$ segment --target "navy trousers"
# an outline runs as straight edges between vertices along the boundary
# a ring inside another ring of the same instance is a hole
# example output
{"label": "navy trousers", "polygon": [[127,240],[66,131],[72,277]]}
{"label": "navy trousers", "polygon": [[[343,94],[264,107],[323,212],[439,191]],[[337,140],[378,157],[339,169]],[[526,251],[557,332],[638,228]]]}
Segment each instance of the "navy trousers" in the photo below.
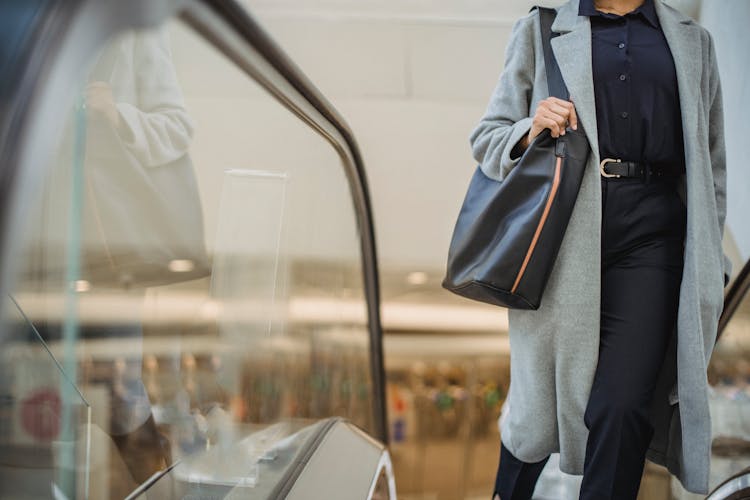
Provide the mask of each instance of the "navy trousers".
{"label": "navy trousers", "polygon": [[[592,388],[584,416],[584,422],[589,431],[580,500],[602,499],[633,500],[637,497],[647,449],[653,434],[649,413],[657,376],[676,322],[680,286],[682,275],[686,209],[676,190],[676,182],[671,179],[653,179],[648,182],[641,179],[602,177],[602,261],[600,350]],[[502,446],[493,498],[496,493],[503,500],[529,500],[546,460],[535,464],[523,463]]]}

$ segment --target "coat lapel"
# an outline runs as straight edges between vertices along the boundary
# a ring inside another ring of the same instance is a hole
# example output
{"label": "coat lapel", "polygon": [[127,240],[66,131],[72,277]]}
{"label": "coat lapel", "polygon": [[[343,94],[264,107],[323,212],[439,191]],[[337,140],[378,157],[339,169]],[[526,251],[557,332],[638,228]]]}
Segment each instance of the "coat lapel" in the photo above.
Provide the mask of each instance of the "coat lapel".
{"label": "coat lapel", "polygon": [[693,22],[691,18],[670,7],[666,6],[661,0],[654,0],[657,16],[673,57],[677,77],[686,159],[689,154],[688,146],[696,136],[698,111],[702,98],[700,82],[702,71],[702,48],[700,27]]}
{"label": "coat lapel", "polygon": [[552,49],[564,80],[576,109],[577,115],[595,154],[598,159],[598,141],[592,67],[591,44],[591,32],[589,18],[585,16],[578,16],[579,0],[571,0],[558,8],[558,13],[552,25],[552,31],[561,34],[551,39]]}
{"label": "coat lapel", "polygon": [[[578,16],[579,0],[570,0],[560,7],[555,20],[552,25],[552,31],[560,34],[551,40],[552,49],[576,110],[593,150],[598,158],[598,140],[592,64],[590,20],[588,16]],[[696,122],[688,118],[697,116],[700,95],[701,57],[695,56],[701,53],[701,37],[699,27],[688,17],[676,10],[663,4],[662,0],[654,0],[657,15],[674,60],[677,76],[685,142],[696,134]]]}

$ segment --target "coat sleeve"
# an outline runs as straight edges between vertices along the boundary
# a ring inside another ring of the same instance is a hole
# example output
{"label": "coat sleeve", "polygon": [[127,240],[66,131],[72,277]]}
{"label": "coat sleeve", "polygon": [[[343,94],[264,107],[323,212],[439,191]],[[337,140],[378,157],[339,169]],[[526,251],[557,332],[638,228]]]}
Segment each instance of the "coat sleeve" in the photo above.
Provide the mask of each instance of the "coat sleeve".
{"label": "coat sleeve", "polygon": [[116,103],[122,122],[122,129],[120,134],[124,144],[144,166],[151,167],[166,164],[179,158],[188,152],[193,132],[193,126],[183,103],[183,99],[172,60],[166,33],[162,30],[154,33],[145,33],[136,35],[133,53],[133,67],[138,94],[138,102],[134,104],[123,102]]}
{"label": "coat sleeve", "polygon": [[518,162],[520,156],[512,157],[511,152],[521,138],[529,132],[532,122],[529,110],[535,76],[535,55],[534,44],[535,30],[539,30],[539,20],[538,9],[515,21],[512,29],[510,39],[505,51],[505,64],[485,112],[479,123],[471,134],[470,139],[473,157],[479,164],[485,175],[498,181],[503,180]]}
{"label": "coat sleeve", "polygon": [[[709,103],[709,114],[708,141],[718,220],[718,226],[723,238],[726,213],[726,156],[724,132],[723,106],[722,91],[713,38],[708,32],[709,52]],[[723,253],[723,263],[724,285],[728,284],[732,269],[732,264],[727,255]]]}

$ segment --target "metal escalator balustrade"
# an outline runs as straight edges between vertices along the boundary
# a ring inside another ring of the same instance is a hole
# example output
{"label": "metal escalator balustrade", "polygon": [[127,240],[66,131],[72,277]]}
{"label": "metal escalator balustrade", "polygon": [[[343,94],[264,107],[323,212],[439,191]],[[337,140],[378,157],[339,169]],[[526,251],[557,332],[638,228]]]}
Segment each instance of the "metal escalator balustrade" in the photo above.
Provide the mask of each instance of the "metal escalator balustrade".
{"label": "metal escalator balustrade", "polygon": [[713,442],[712,477],[714,484],[718,483],[708,496],[706,500],[740,500],[750,498],[750,470],[747,466],[750,461],[750,392],[741,388],[750,386],[750,294],[750,261],[747,261],[725,294],[724,308],[719,321],[717,343],[709,368],[709,379],[713,385],[712,400]]}
{"label": "metal escalator balustrade", "polygon": [[719,321],[717,336],[718,341],[735,313],[738,309],[750,289],[750,260],[748,260],[738,274],[727,291],[725,296],[724,305]]}
{"label": "metal escalator balustrade", "polygon": [[[339,113],[315,87],[304,74],[262,28],[238,3],[232,0],[208,0],[208,4],[219,18],[243,38],[244,47],[238,47],[229,32],[209,22],[200,4],[196,3],[188,7],[182,15],[185,20],[219,48],[240,67],[244,69],[285,106],[322,135],[338,153],[346,173],[356,209],[358,228],[361,239],[364,279],[368,304],[368,324],[371,346],[371,365],[375,367],[372,376],[375,389],[376,436],[384,443],[388,443],[385,403],[385,381],[382,344],[382,325],[380,319],[380,289],[375,242],[373,215],[364,163],[353,133]],[[261,60],[252,65],[253,56],[260,56]]]}
{"label": "metal escalator balustrade", "polygon": [[3,89],[0,184],[2,295],[0,413],[0,497],[133,498],[157,494],[165,498],[213,490],[239,498],[293,497],[299,481],[312,481],[331,461],[346,460],[353,447],[372,459],[371,467],[330,470],[325,486],[350,499],[346,484],[369,496],[396,496],[388,452],[377,265],[371,209],[364,167],[354,136],[342,118],[258,24],[234,1],[83,1],[32,5],[34,22],[14,46],[14,59],[2,69],[12,75]]}

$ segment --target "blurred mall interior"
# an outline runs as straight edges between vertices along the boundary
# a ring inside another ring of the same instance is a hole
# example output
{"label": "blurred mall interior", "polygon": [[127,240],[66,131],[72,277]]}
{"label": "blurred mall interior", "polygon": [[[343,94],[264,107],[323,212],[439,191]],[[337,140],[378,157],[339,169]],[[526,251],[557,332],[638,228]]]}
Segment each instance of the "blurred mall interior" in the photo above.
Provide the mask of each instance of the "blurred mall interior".
{"label": "blurred mall interior", "polygon": [[[537,3],[555,7],[563,1],[495,0],[3,0],[0,4],[0,284],[0,499],[239,498],[460,500],[490,499],[499,457],[498,417],[510,382],[507,311],[455,296],[441,287],[451,233],[474,165],[468,141],[503,67],[504,53],[513,22]],[[723,89],[729,186],[724,250],[733,263],[721,333],[708,369],[712,441],[710,488],[725,487],[710,499],[750,498],[750,227],[750,174],[744,152],[750,85],[750,2],[746,0],[662,0],[696,19],[713,34]],[[647,462],[638,500],[696,500],[663,467]],[[581,478],[561,473],[554,455],[543,472],[534,499],[576,499]]]}

